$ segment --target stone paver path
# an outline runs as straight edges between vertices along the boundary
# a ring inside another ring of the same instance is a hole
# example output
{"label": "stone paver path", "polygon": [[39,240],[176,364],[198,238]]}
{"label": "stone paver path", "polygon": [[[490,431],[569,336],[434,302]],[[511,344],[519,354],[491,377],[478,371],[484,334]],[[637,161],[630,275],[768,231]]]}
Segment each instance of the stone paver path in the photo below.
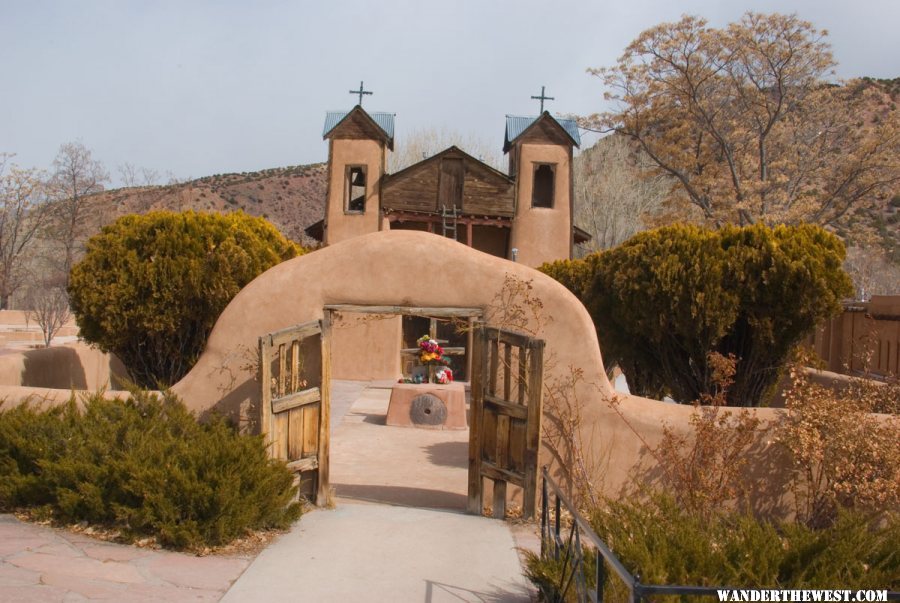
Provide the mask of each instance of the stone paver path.
{"label": "stone paver path", "polygon": [[5,603],[32,602],[71,602],[89,600],[104,600],[120,602],[159,602],[176,603],[193,601],[218,601],[253,559],[249,556],[211,556],[203,557],[107,543],[82,535],[21,522],[12,515],[0,515],[0,600]]}

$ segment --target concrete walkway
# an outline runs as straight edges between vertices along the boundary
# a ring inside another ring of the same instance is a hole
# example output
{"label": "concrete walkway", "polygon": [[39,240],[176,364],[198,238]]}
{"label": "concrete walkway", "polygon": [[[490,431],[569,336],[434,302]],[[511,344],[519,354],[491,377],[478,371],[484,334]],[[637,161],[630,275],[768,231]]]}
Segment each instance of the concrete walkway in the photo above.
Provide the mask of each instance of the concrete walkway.
{"label": "concrete walkway", "polygon": [[284,602],[303,601],[442,602],[531,601],[531,594],[520,568],[512,535],[504,522],[451,512],[380,505],[343,503],[333,510],[317,511],[304,517],[297,526],[262,552],[224,597],[223,602]]}
{"label": "concrete walkway", "polygon": [[0,601],[67,601],[104,600],[128,602],[233,601],[425,601],[531,601],[535,596],[522,574],[516,547],[535,549],[539,543],[534,525],[518,525],[464,514],[468,432],[389,427],[384,424],[390,392],[387,386],[337,381],[333,383],[331,474],[337,497],[337,509],[310,511],[287,533],[277,538],[254,559],[248,555],[202,557],[105,543],[80,534],[20,522],[10,515],[0,515]]}

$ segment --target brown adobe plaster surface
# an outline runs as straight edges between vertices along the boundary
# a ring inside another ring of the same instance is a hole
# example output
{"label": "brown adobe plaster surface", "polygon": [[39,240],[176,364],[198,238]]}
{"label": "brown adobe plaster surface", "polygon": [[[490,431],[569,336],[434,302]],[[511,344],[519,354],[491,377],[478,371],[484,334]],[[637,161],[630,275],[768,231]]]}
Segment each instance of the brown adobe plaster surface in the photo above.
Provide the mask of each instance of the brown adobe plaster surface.
{"label": "brown adobe plaster surface", "polygon": [[[385,231],[358,237],[282,263],[258,277],[236,296],[220,317],[195,368],[173,388],[195,411],[217,410],[244,422],[256,413],[260,391],[252,373],[259,335],[323,317],[323,306],[330,304],[389,305],[428,307],[483,307],[492,323],[490,308],[507,275],[533,284],[532,295],[541,300],[546,324],[529,323],[546,342],[545,389],[545,425],[559,419],[552,413],[552,391],[565,391],[581,412],[581,434],[601,488],[614,495],[634,467],[646,455],[644,446],[658,442],[666,422],[677,431],[688,431],[691,407],[623,395],[617,413],[605,402],[615,394],[604,371],[595,329],[587,311],[568,290],[551,278],[531,268],[481,253],[447,238],[414,231]],[[558,466],[558,460],[545,445],[539,461]],[[573,387],[554,387],[569,382],[574,373],[583,376]],[[773,410],[759,409],[760,418],[772,418]],[[774,461],[765,471],[779,473],[780,463]],[[773,491],[780,492],[780,485],[773,483]]]}

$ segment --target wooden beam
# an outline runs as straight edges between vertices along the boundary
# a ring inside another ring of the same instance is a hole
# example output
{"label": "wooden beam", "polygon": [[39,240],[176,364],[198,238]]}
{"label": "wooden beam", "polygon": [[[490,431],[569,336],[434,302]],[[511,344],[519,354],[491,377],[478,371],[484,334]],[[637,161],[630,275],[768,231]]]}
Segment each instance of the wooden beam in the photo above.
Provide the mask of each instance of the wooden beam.
{"label": "wooden beam", "polygon": [[484,376],[486,368],[485,347],[485,342],[483,334],[483,324],[475,322],[473,332],[471,388],[470,429],[468,456],[468,485],[467,512],[476,515],[483,515],[483,481],[481,473],[482,463],[483,413]]}
{"label": "wooden beam", "polygon": [[487,461],[482,461],[481,472],[484,477],[496,480],[500,480],[511,483],[518,486],[523,487],[525,482],[522,475],[519,474],[506,469],[502,469]]}
{"label": "wooden beam", "polygon": [[[434,228],[435,224],[442,224],[442,216],[439,214],[425,213],[415,213],[391,211],[385,215],[390,222],[406,222],[423,223],[428,224],[429,228]],[[468,229],[474,225],[481,225],[492,226],[502,228],[511,228],[513,218],[510,216],[498,216],[494,217],[486,216],[479,217],[473,216],[461,215],[457,217],[457,223],[465,225]]]}
{"label": "wooden beam", "polygon": [[330,407],[331,385],[331,346],[332,312],[326,311],[320,324],[321,342],[321,365],[322,369],[321,382],[321,403],[319,415],[318,462],[318,470],[316,494],[316,505],[321,506],[326,506],[330,484],[329,470],[330,466]]}
{"label": "wooden beam", "polygon": [[498,329],[493,327],[486,327],[486,332],[488,339],[500,343],[502,343],[519,347],[527,347],[533,339],[527,335],[510,331]]}
{"label": "wooden beam", "polygon": [[330,304],[323,307],[327,311],[350,313],[415,315],[420,316],[443,318],[464,317],[482,317],[484,309],[476,308],[446,307],[430,307],[361,305],[349,304]]}
{"label": "wooden beam", "polygon": [[314,387],[279,398],[272,401],[272,409],[274,413],[279,413],[310,404],[319,402],[322,398],[321,392],[319,387]]}
{"label": "wooden beam", "polygon": [[308,457],[287,463],[287,468],[292,471],[297,472],[309,471],[317,469],[319,467],[317,457]]}
{"label": "wooden beam", "polygon": [[282,344],[289,343],[296,339],[299,340],[311,335],[319,333],[321,328],[318,321],[312,321],[303,324],[291,326],[271,333],[264,336],[267,344],[272,347],[276,347]]}
{"label": "wooden beam", "polygon": [[272,419],[271,404],[271,359],[268,353],[269,347],[264,337],[260,337],[258,358],[259,364],[260,393],[259,410],[259,429],[264,439],[270,457],[273,453],[272,438],[272,427],[271,423]]}
{"label": "wooden beam", "polygon": [[524,420],[528,420],[528,408],[525,406],[521,406],[495,396],[489,394],[485,394],[484,399],[485,405],[489,405],[494,408],[499,415],[511,417]]}
{"label": "wooden beam", "polygon": [[528,415],[524,456],[525,463],[523,493],[523,514],[525,518],[533,518],[535,514],[538,494],[537,483],[542,413],[543,389],[543,361],[545,341],[534,338],[529,344],[529,353],[530,364],[528,372]]}

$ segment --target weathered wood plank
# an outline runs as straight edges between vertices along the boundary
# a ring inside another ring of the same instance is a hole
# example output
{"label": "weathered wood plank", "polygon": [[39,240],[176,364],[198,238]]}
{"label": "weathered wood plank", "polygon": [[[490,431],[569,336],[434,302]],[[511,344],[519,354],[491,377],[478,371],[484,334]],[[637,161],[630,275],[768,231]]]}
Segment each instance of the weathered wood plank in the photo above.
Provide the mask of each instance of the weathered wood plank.
{"label": "weathered wood plank", "polygon": [[[467,352],[465,347],[443,347],[445,355],[463,355]],[[407,354],[412,355],[419,354],[421,350],[417,347],[418,348],[404,348],[400,350],[401,354]]]}
{"label": "weathered wood plank", "polygon": [[[509,470],[509,442],[510,430],[509,426],[510,418],[504,415],[497,415],[495,451],[496,466],[501,469]],[[506,482],[494,480],[494,489],[493,512],[494,517],[501,519],[505,517],[506,504]]]}
{"label": "weathered wood plank", "polygon": [[267,344],[272,347],[276,347],[282,344],[286,344],[296,339],[301,340],[309,336],[320,333],[321,328],[318,321],[311,321],[309,322],[296,325],[279,330],[264,336]]}
{"label": "weathered wood plank", "polygon": [[264,341],[264,337],[259,337],[259,348],[258,352],[260,389],[259,414],[259,429],[264,438],[269,455],[273,457],[274,451],[272,444],[272,435],[271,386],[271,360],[269,356],[269,348]]}
{"label": "weathered wood plank", "polygon": [[330,486],[329,466],[330,460],[330,402],[331,380],[331,336],[332,312],[326,311],[325,316],[321,324],[321,364],[322,368],[321,387],[322,396],[319,415],[318,436],[318,476],[316,492],[316,504],[323,507],[326,503]]}
{"label": "weathered wood plank", "polygon": [[484,461],[486,462],[482,462],[482,476],[491,479],[503,481],[522,487],[524,487],[524,478],[522,475],[512,471],[502,469],[491,463]]}
{"label": "weathered wood plank", "polygon": [[497,339],[490,337],[488,347],[490,359],[488,378],[487,377],[488,385],[486,393],[493,396],[497,396],[497,385],[499,366],[499,345]]}
{"label": "weathered wood plank", "polygon": [[484,398],[484,402],[486,406],[499,415],[504,415],[519,419],[526,420],[528,417],[527,407],[518,405],[498,397],[485,394]]}
{"label": "weathered wood plank", "polygon": [[319,429],[320,405],[309,405],[295,411],[303,413],[303,431],[301,435],[302,445],[302,450],[301,455],[304,457],[317,455]]}
{"label": "weathered wood plank", "polygon": [[519,347],[527,347],[532,338],[527,335],[506,330],[502,330],[494,327],[486,327],[487,335],[488,339],[495,341]]}
{"label": "weathered wood plank", "polygon": [[442,318],[463,317],[481,317],[484,311],[479,308],[445,307],[388,306],[373,306],[350,304],[331,304],[325,306],[325,310],[346,313],[390,314],[411,315]]}
{"label": "weathered wood plank", "polygon": [[300,343],[297,339],[291,342],[290,365],[290,388],[289,393],[297,392],[299,388],[299,375]]}
{"label": "weathered wood plank", "polygon": [[518,348],[518,369],[517,378],[518,384],[517,399],[517,403],[524,406],[527,402],[526,398],[527,370],[528,348]]}
{"label": "weathered wood plank", "polygon": [[278,413],[293,409],[302,406],[318,402],[323,398],[319,387],[313,387],[273,400],[272,405],[273,412]]}
{"label": "weathered wood plank", "polygon": [[524,472],[525,467],[524,454],[526,439],[527,421],[522,419],[511,418],[509,426],[510,431],[509,440],[509,460],[508,467],[511,471],[518,472]]}
{"label": "weathered wood plank", "polygon": [[274,454],[275,458],[280,459],[287,460],[288,450],[288,424],[289,418],[288,413],[277,413],[273,415],[273,428]]}
{"label": "weathered wood plank", "polygon": [[482,409],[482,458],[487,461],[494,463],[496,462],[497,424],[497,420],[498,414],[487,404],[483,404]]}
{"label": "weathered wood plank", "polygon": [[529,354],[531,358],[528,379],[528,387],[529,397],[525,449],[524,453],[525,461],[523,493],[523,514],[525,518],[533,518],[535,514],[538,493],[537,484],[537,477],[541,428],[543,389],[543,367],[544,341],[535,339],[529,343]]}
{"label": "weathered wood plank", "polygon": [[468,473],[467,512],[471,514],[483,515],[483,481],[481,472],[482,464],[483,411],[484,393],[485,351],[484,326],[481,322],[476,322],[472,331],[472,361],[470,424],[470,433],[468,455]]}
{"label": "weathered wood plank", "polygon": [[511,395],[512,357],[513,347],[506,343],[504,347],[503,374],[503,398],[508,401],[511,400]]}
{"label": "weathered wood plank", "polygon": [[498,480],[494,479],[493,484],[492,517],[499,519],[504,519],[506,511],[507,487],[507,482],[504,480]]}
{"label": "weathered wood plank", "polygon": [[303,408],[297,408],[287,412],[288,418],[287,449],[287,460],[292,461],[299,460],[302,456],[303,413]]}
{"label": "weathered wood plank", "polygon": [[[278,364],[277,387],[277,397],[281,398],[285,396],[285,391],[287,359],[285,352],[285,344],[280,344],[278,347]],[[273,411],[277,413],[279,411]]]}
{"label": "weathered wood plank", "polygon": [[299,472],[310,471],[318,469],[318,459],[315,457],[306,457],[287,463],[287,468],[292,471]]}

